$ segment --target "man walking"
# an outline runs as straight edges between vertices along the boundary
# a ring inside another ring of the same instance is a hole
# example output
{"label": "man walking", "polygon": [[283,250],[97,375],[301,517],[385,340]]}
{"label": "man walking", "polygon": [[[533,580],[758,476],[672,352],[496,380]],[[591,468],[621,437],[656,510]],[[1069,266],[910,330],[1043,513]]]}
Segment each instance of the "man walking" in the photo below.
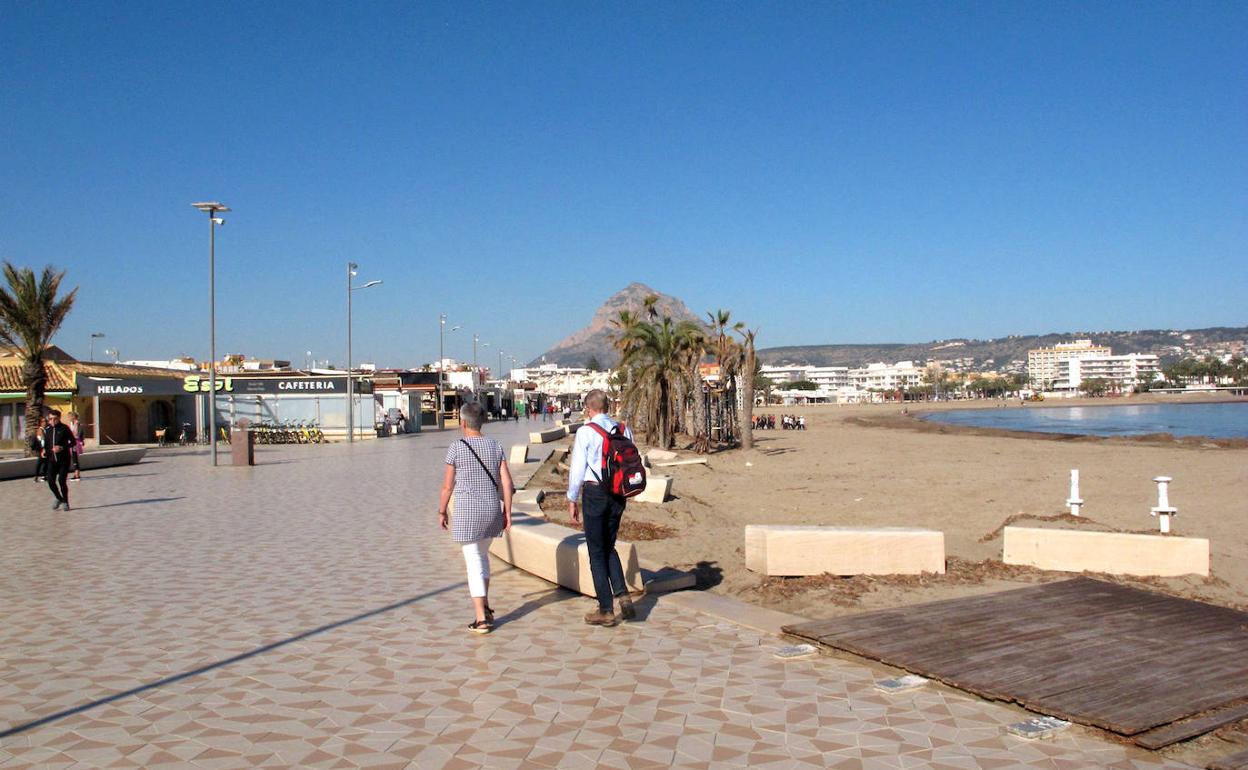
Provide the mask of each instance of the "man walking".
{"label": "man walking", "polygon": [[[600,609],[585,616],[585,622],[590,625],[613,626],[618,622],[613,610],[613,597],[619,597],[620,615],[626,620],[635,619],[635,610],[629,597],[622,566],[615,548],[618,531],[627,500],[612,494],[608,485],[603,482],[603,436],[590,425],[597,425],[609,434],[618,424],[606,414],[608,399],[604,390],[594,389],[585,396],[586,424],[576,432],[571,455],[567,497],[569,513],[573,522],[580,522],[583,513],[585,534],[594,589]],[[623,433],[631,439],[632,433],[626,426]]]}
{"label": "man walking", "polygon": [[43,451],[46,462],[46,476],[48,485],[56,499],[52,510],[58,510],[63,506],[66,511],[70,510],[67,479],[72,463],[71,448],[76,442],[69,428],[60,421],[61,413],[54,409],[49,411],[47,425],[43,430]]}

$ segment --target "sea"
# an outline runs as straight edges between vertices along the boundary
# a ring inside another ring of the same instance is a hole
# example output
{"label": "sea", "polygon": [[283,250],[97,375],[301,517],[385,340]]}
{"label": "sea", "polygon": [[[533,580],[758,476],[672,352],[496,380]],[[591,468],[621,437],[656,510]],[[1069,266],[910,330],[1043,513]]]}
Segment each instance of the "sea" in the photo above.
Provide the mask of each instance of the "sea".
{"label": "sea", "polygon": [[923,419],[958,425],[1023,431],[1102,436],[1128,436],[1163,433],[1181,437],[1199,436],[1219,439],[1248,438],[1248,402],[1222,403],[1124,405],[1120,406],[1075,406],[1069,407],[1013,406],[994,409],[951,410],[926,414]]}

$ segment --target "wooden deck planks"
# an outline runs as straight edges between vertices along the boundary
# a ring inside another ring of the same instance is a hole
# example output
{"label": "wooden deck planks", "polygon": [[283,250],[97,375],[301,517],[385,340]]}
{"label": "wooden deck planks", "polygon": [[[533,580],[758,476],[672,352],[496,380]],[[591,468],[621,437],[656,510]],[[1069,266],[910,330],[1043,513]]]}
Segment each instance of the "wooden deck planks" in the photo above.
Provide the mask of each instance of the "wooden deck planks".
{"label": "wooden deck planks", "polygon": [[1157,749],[1195,737],[1248,717],[1248,703],[1242,703],[1237,705],[1220,709],[1210,714],[1189,721],[1173,723],[1147,732],[1138,736],[1133,740],[1140,746],[1150,749]]}
{"label": "wooden deck planks", "polygon": [[1021,589],[801,624],[785,628],[788,633],[898,666],[991,698],[1014,701],[1037,711],[1131,735],[1248,697],[1248,613],[1084,578]]}

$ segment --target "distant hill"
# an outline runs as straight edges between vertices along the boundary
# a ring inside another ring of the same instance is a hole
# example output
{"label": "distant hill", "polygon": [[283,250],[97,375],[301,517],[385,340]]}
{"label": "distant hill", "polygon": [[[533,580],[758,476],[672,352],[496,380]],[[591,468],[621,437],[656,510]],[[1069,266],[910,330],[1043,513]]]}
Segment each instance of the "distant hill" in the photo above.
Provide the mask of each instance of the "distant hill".
{"label": "distant hill", "polygon": [[[1159,355],[1165,363],[1188,356],[1199,356],[1216,349],[1225,350],[1232,343],[1248,341],[1248,326],[1186,330],[1084,331],[1007,337],[992,339],[949,339],[920,343],[833,344],[760,348],[759,359],[763,364],[805,364],[821,366],[862,366],[869,363],[911,360],[918,362],[943,361],[953,362],[958,369],[1021,370],[1029,349],[1049,346],[1078,339],[1091,339],[1094,343],[1109,346],[1115,354],[1152,353]],[[651,294],[659,296],[658,311],[674,318],[705,323],[705,319],[692,312],[679,298],[660,292],[644,284],[634,282],[610,297],[598,308],[587,326],[568,336],[528,364],[555,363],[564,366],[585,366],[592,356],[606,368],[618,364],[618,357],[611,343],[612,329],[610,322],[622,309],[641,312],[645,298]]]}
{"label": "distant hill", "polygon": [[1009,369],[1011,362],[1026,362],[1027,350],[1079,339],[1091,339],[1094,343],[1109,346],[1115,354],[1154,353],[1167,362],[1187,356],[1200,355],[1209,350],[1248,340],[1248,327],[1214,327],[1205,329],[1080,332],[1054,333],[1042,335],[1012,336],[988,340],[968,339],[945,339],[925,343],[843,344],[773,347],[759,350],[759,359],[766,364],[806,364],[820,366],[860,366],[876,361],[891,362],[902,360],[927,361],[959,361],[966,368]]}
{"label": "distant hill", "polygon": [[701,320],[678,298],[661,293],[642,283],[634,282],[610,297],[597,309],[588,326],[567,337],[529,363],[530,367],[541,363],[556,363],[562,366],[585,366],[590,357],[596,357],[604,367],[613,367],[618,363],[619,357],[611,343],[612,328],[609,323],[622,310],[641,311],[646,296],[658,295],[656,306],[660,313],[679,319]]}

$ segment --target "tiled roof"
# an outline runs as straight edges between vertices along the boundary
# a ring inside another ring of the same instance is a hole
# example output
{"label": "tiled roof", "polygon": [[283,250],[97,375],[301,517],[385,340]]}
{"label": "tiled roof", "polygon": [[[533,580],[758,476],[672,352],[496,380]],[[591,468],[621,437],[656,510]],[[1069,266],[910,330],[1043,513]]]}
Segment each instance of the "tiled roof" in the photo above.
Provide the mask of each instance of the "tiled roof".
{"label": "tiled roof", "polygon": [[[24,392],[26,388],[22,376],[22,366],[19,360],[7,359],[0,362],[0,392]],[[75,389],[74,376],[64,365],[49,361],[44,364],[47,377],[45,391],[71,391]]]}
{"label": "tiled roof", "polygon": [[[48,378],[45,390],[50,391],[76,391],[76,374],[103,377],[161,377],[175,379],[183,379],[189,372],[161,370],[152,368],[102,363],[44,361]],[[10,357],[0,359],[0,393],[9,392],[25,392],[25,387],[22,378],[20,360]]]}

